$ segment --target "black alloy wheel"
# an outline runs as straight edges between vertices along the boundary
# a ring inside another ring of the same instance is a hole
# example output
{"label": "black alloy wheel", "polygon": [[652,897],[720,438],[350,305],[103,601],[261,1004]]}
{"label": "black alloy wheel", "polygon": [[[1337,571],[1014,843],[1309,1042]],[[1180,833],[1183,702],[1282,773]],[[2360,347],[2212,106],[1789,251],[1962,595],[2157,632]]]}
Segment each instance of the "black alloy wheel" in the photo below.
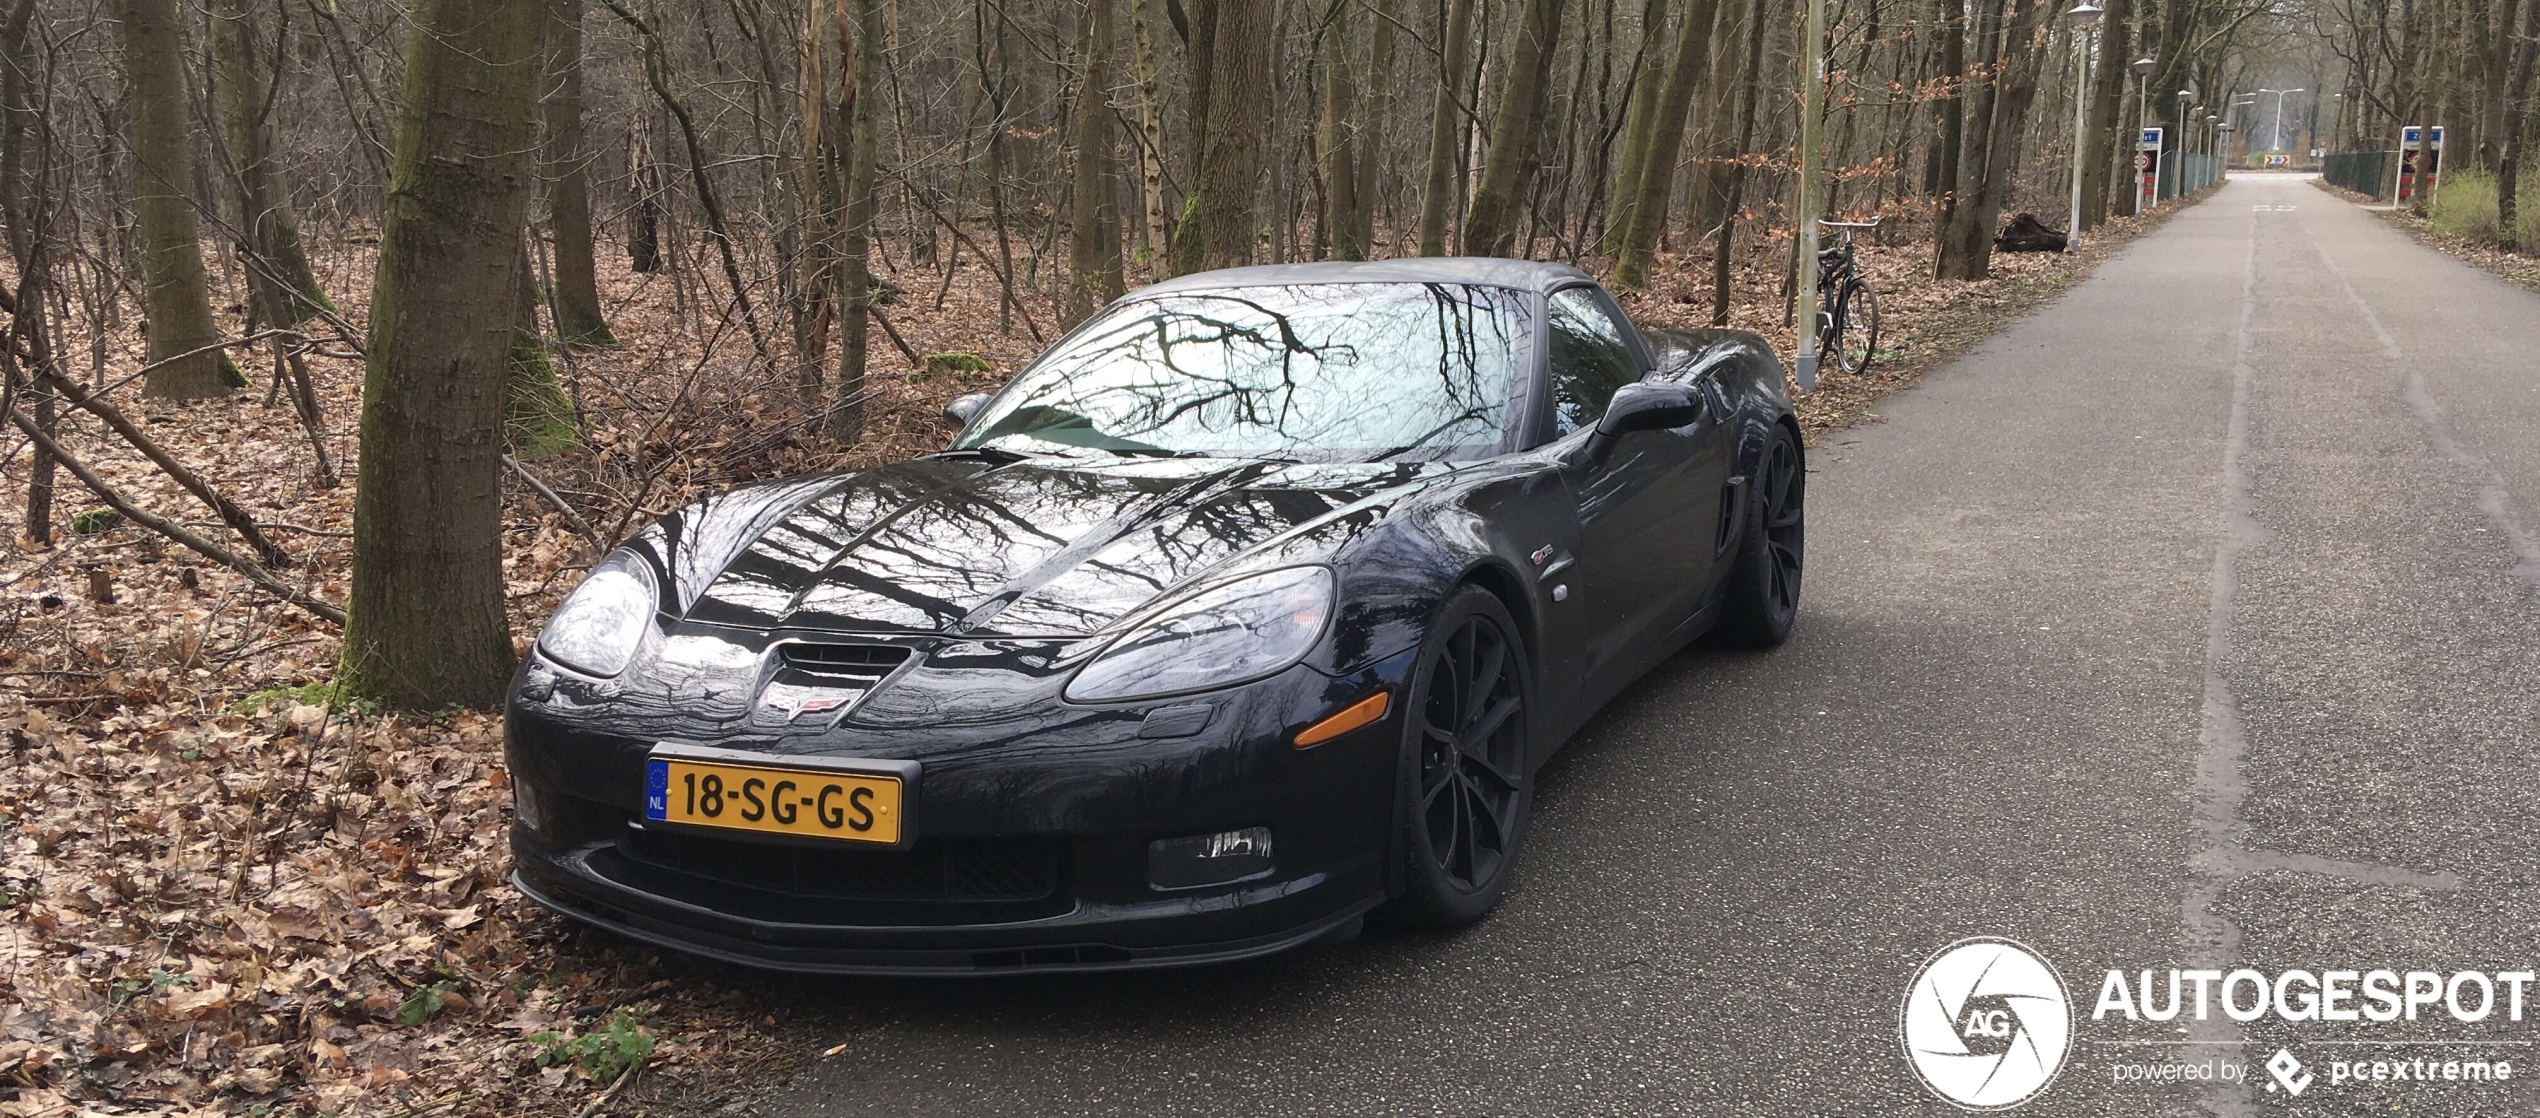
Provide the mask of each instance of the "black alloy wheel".
{"label": "black alloy wheel", "polygon": [[1482,918],[1500,900],[1522,843],[1532,792],[1527,753],[1528,665],[1506,609],[1490,594],[1468,585],[1447,603],[1425,644],[1406,710],[1406,755],[1403,762],[1404,892],[1388,913],[1429,927],[1456,927]]}
{"label": "black alloy wheel", "polygon": [[1788,429],[1776,425],[1751,480],[1746,519],[1734,551],[1735,565],[1726,582],[1720,615],[1709,636],[1716,646],[1758,648],[1777,646],[1787,639],[1795,622],[1804,574],[1806,473],[1803,454]]}

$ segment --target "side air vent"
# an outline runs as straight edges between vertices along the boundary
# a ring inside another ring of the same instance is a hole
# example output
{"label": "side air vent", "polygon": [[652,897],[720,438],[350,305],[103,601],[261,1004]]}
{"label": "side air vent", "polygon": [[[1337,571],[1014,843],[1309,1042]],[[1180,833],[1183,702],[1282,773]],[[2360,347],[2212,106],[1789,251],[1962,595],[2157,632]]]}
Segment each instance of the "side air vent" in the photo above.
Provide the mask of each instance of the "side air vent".
{"label": "side air vent", "polygon": [[909,657],[909,649],[894,646],[809,643],[786,643],[779,647],[781,661],[793,670],[817,676],[874,681],[889,673]]}
{"label": "side air vent", "polygon": [[1734,541],[1745,513],[1746,493],[1748,478],[1744,476],[1734,476],[1727,479],[1723,486],[1719,508],[1719,517],[1715,537],[1715,553],[1724,553]]}

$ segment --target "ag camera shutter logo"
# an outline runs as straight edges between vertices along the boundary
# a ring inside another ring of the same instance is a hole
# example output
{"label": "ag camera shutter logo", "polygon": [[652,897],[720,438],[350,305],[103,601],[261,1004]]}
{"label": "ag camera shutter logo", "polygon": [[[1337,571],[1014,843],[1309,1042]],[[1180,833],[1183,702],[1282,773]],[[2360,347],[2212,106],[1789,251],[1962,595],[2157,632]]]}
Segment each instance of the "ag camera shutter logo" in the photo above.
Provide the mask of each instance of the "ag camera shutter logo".
{"label": "ag camera shutter logo", "polygon": [[2066,1062],[2073,1038],[2072,1002],[2058,972],[2040,955],[2018,942],[1998,937],[1973,937],[1948,945],[1926,961],[1909,984],[1901,1016],[1901,1038],[1906,1057],[1924,1084],[1944,1101],[1971,1111],[2003,1110],[2021,1105],[2047,1089]]}

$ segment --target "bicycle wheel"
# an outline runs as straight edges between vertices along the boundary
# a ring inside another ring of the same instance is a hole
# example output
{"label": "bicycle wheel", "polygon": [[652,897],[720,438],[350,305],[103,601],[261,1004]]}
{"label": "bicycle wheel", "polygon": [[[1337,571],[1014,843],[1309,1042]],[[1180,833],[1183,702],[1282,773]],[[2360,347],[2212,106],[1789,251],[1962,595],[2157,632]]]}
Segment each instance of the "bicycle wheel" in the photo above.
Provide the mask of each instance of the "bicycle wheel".
{"label": "bicycle wheel", "polygon": [[1832,348],[1838,362],[1847,373],[1858,375],[1867,371],[1874,358],[1879,338],[1879,312],[1875,292],[1864,282],[1855,280],[1845,287],[1835,313],[1836,336]]}

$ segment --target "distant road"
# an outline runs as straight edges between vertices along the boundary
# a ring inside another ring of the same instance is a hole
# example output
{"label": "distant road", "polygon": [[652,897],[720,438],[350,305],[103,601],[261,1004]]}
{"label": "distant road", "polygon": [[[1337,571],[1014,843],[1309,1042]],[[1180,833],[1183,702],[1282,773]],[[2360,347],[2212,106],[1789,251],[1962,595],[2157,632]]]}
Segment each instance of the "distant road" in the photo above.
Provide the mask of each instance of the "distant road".
{"label": "distant road", "polygon": [[[2539,1083],[2540,988],[2526,1021],[2353,1027],[2126,1024],[2088,1019],[2106,971],[2179,968],[2504,970],[2540,961],[2540,298],[2446,259],[2296,177],[2242,178],[2116,256],[2074,290],[1883,406],[1886,422],[1837,435],[1813,453],[1809,581],[1797,638],[1772,655],[1685,654],[1624,695],[1547,770],[1518,885],[1493,920],[1453,939],[1376,932],[1348,945],[1229,967],[1128,977],[962,982],[763,982],[810,1052],[844,1044],[754,1107],[759,1115],[1957,1114],[1923,1089],[1898,1048],[1898,1005],[1922,960],[1966,935],[2010,936],[2057,966],[2083,1019],[2065,1071],[2020,1114],[2533,1113],[2531,1083],[2330,1085],[2327,1038],[2512,1042],[2391,1052],[2527,1058]],[[2181,1052],[2258,1064],[2287,1045],[2318,1077],[2299,1101],[2243,1086],[2114,1084],[2115,1067]]]}

